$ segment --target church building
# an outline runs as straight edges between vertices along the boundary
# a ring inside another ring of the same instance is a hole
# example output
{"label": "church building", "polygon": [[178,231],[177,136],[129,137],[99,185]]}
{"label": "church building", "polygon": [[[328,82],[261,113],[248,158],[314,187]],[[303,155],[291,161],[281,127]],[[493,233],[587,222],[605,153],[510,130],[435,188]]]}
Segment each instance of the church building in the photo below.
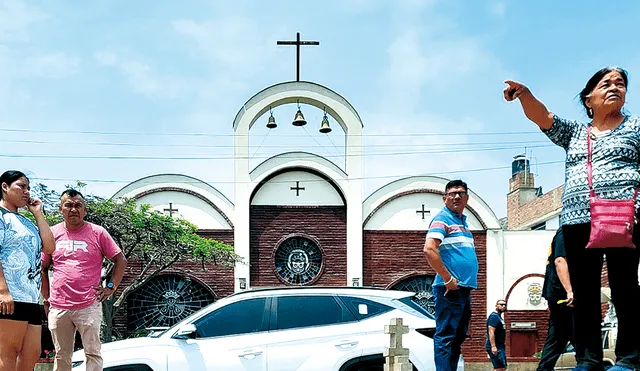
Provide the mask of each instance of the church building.
{"label": "church building", "polygon": [[[362,119],[348,100],[325,86],[310,82],[294,81],[273,85],[259,92],[242,104],[232,123],[234,138],[234,201],[230,200],[209,184],[186,175],[162,174],[142,178],[127,185],[113,196],[135,198],[141,204],[149,204],[154,210],[187,220],[198,226],[201,235],[231,244],[242,259],[232,269],[209,264],[204,271],[199,264],[183,262],[152,279],[128,297],[116,327],[124,334],[151,327],[171,325],[204,305],[233,293],[260,287],[287,286],[364,286],[413,291],[417,302],[428,310],[433,311],[431,286],[435,273],[426,262],[423,252],[425,233],[431,220],[443,207],[444,186],[450,179],[432,176],[416,176],[392,181],[367,196],[363,197]],[[479,288],[472,293],[473,311],[470,335],[462,350],[467,364],[487,365],[488,360],[485,349],[486,318],[494,309],[497,299],[507,299],[509,311],[506,318],[509,335],[508,354],[512,362],[535,362],[534,353],[540,351],[546,336],[548,312],[540,294],[547,253],[554,230],[504,230],[491,208],[471,189],[465,214],[474,238],[479,264]],[[314,106],[325,111],[345,131],[345,162],[344,170],[327,158],[304,152],[279,153],[251,169],[249,161],[249,132],[258,119],[272,108],[295,103]],[[122,287],[140,270],[140,263],[131,260]]]}

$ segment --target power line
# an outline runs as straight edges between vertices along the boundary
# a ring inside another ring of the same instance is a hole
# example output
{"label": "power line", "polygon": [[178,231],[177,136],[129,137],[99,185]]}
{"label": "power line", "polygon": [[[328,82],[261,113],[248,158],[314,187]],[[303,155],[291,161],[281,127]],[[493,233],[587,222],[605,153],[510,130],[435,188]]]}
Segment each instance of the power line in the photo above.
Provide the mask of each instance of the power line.
{"label": "power line", "polygon": [[[103,131],[62,130],[23,129],[9,128],[1,128],[0,132],[38,133],[73,134],[108,135],[133,135],[156,136],[190,136],[213,137],[230,137],[239,136],[240,134],[201,133],[171,133],[135,132]],[[526,132],[479,132],[435,133],[424,133],[368,134],[361,134],[362,137],[410,137],[433,136],[481,136],[518,135],[539,134],[541,131],[530,131]],[[288,134],[279,134],[283,137],[306,137],[306,135]],[[245,134],[241,136],[247,136],[252,134]]]}
{"label": "power line", "polygon": [[[434,172],[419,174],[402,175],[398,174],[394,175],[379,176],[352,178],[349,180],[366,180],[377,179],[400,178],[427,176],[435,176],[447,174],[469,173],[499,170],[510,169],[511,165],[506,166],[488,167],[484,168],[466,169],[438,172]],[[81,181],[87,183],[120,183],[129,184],[135,181],[115,180],[85,179],[58,178],[38,177],[30,177],[30,180],[51,181],[57,181],[72,182]],[[224,184],[251,183],[249,182],[221,181],[181,181],[176,183],[185,184],[198,184],[202,183],[211,184]],[[564,160],[563,160],[538,163],[538,165],[543,165],[563,164]],[[326,182],[326,180],[316,179],[306,180],[304,182]],[[287,184],[292,181],[273,181],[272,179],[271,183],[276,183]]]}
{"label": "power line", "polygon": [[[82,145],[97,146],[145,147],[179,147],[202,148],[234,148],[234,145],[209,145],[205,144],[171,143],[164,144],[162,143],[138,143],[116,142],[88,142],[66,141],[42,140],[4,140],[0,139],[0,143],[46,144]],[[520,145],[524,146],[530,144],[549,143],[548,139],[540,141],[511,141],[489,142],[476,142],[460,143],[456,142],[436,143],[440,146],[468,146],[491,145],[499,144],[506,145]],[[415,143],[373,144],[351,145],[344,146],[350,148],[391,147],[429,147],[434,145],[430,143]],[[281,149],[286,148],[299,148],[300,144],[283,145],[261,145],[258,147],[265,148]],[[331,137],[325,134],[334,145],[337,148]],[[320,147],[318,146],[313,146],[305,145],[305,147]],[[262,138],[268,138],[267,134]]]}
{"label": "power line", "polygon": [[[0,154],[0,157],[7,158],[25,158],[48,159],[64,159],[87,160],[92,159],[115,160],[185,160],[189,161],[206,160],[227,160],[250,159],[247,157],[237,157],[233,156],[223,157],[201,156],[169,157],[171,156],[94,156],[66,155],[50,154],[42,155],[20,154]],[[375,157],[386,156],[433,154],[468,152],[493,151],[521,149],[521,146],[512,147],[495,147],[483,148],[461,149],[435,150],[429,151],[398,152],[374,153],[335,155],[327,154],[322,157],[331,158],[349,156]],[[527,148],[533,148],[556,147],[552,144],[547,145],[533,146]],[[259,156],[258,158],[266,159],[274,156]]]}

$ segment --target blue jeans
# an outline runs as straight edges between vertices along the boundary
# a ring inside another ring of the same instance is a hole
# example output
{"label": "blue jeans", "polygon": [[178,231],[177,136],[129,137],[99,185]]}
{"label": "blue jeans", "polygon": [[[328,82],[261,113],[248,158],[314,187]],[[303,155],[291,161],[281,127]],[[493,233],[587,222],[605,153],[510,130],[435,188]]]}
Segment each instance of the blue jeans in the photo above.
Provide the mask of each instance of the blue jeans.
{"label": "blue jeans", "polygon": [[467,333],[471,316],[471,288],[462,287],[457,290],[450,290],[445,297],[446,286],[435,286],[432,288],[435,300],[436,331],[434,337],[434,356],[436,371],[456,371],[461,353],[461,346],[467,336]]}
{"label": "blue jeans", "polygon": [[498,353],[494,355],[492,352],[490,346],[486,349],[494,369],[506,368],[507,366],[506,348],[505,345],[497,345]]}

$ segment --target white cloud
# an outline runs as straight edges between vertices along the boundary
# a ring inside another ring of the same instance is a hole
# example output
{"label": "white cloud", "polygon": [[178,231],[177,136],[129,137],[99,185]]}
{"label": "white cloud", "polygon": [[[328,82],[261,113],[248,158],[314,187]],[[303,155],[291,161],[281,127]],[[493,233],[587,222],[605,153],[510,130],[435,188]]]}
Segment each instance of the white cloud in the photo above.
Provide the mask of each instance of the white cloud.
{"label": "white cloud", "polygon": [[465,80],[469,76],[499,65],[498,60],[484,49],[481,41],[453,35],[446,39],[433,37],[427,30],[417,28],[407,29],[396,37],[387,49],[388,64],[383,83],[389,94],[393,97],[392,102],[405,101],[405,105],[417,104],[420,99],[420,91],[428,85],[431,89],[438,89],[446,86],[450,88],[455,84]]}
{"label": "white cloud", "polygon": [[192,39],[196,44],[199,50],[206,56],[216,62],[229,73],[239,74],[246,78],[256,74],[266,68],[266,63],[275,53],[274,43],[269,33],[264,31],[264,25],[259,25],[255,20],[237,16],[228,16],[218,19],[199,22],[189,19],[180,19],[172,21],[172,26],[176,32]]}
{"label": "white cloud", "polygon": [[[486,176],[496,176],[503,171],[474,171],[478,169],[499,168],[508,165],[503,155],[509,151],[486,151],[477,149],[493,147],[497,145],[478,146],[477,142],[493,142],[492,138],[473,136],[492,126],[483,119],[483,112],[464,109],[447,114],[442,112],[464,104],[464,100],[470,98],[479,101],[486,98],[474,96],[473,91],[483,94],[490,89],[490,81],[501,81],[506,74],[499,59],[488,49],[481,35],[466,35],[452,20],[427,3],[407,3],[394,14],[394,36],[387,48],[387,67],[380,79],[382,92],[377,108],[363,115],[368,134],[382,134],[367,138],[368,153],[380,152],[382,148],[394,152],[427,152],[431,153],[365,157],[365,174],[373,177],[393,175],[401,176],[432,174],[450,178],[462,177],[494,207],[499,215],[503,211],[506,177],[502,185],[478,190]],[[367,191],[371,192],[393,179],[373,179],[367,185]],[[434,135],[402,136],[398,134],[431,133]],[[374,147],[379,144],[388,145],[398,144],[398,147]],[[458,131],[460,135],[449,135]],[[468,112],[464,117],[460,112]]]}
{"label": "white cloud", "polygon": [[29,6],[27,2],[15,0],[3,0],[0,4],[0,41],[28,41],[30,36],[28,29],[30,25],[47,19],[48,15],[35,8]]}
{"label": "white cloud", "polygon": [[490,5],[490,9],[491,13],[497,16],[501,17],[505,15],[506,13],[506,3],[502,2],[495,2],[491,4]]}
{"label": "white cloud", "polygon": [[171,76],[165,76],[160,74],[147,64],[129,57],[121,57],[116,52],[110,51],[102,50],[94,52],[94,58],[102,65],[115,68],[122,74],[133,91],[138,94],[156,98],[173,99],[177,97],[189,87],[184,79]]}
{"label": "white cloud", "polygon": [[112,66],[116,64],[118,60],[117,56],[115,53],[107,51],[98,51],[94,53],[94,56],[98,62],[104,65],[108,66]]}
{"label": "white cloud", "polygon": [[77,72],[81,62],[79,58],[74,56],[70,56],[65,53],[60,52],[56,53],[29,57],[25,59],[21,68],[23,76],[28,77],[55,78],[64,78],[73,75]]}

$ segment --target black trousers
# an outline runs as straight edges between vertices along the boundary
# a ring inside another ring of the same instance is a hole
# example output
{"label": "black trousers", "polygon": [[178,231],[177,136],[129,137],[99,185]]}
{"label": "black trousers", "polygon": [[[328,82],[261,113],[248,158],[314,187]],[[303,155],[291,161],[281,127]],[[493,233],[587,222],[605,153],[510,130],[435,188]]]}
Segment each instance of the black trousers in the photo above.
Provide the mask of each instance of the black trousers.
{"label": "black trousers", "polygon": [[549,305],[550,315],[549,320],[548,333],[542,353],[541,359],[537,367],[537,371],[553,371],[558,359],[565,351],[568,343],[574,344],[573,327],[573,308],[567,307],[565,303],[560,305],[556,304],[558,299],[549,299]]}
{"label": "black trousers", "polygon": [[576,325],[574,330],[575,338],[576,357],[582,361],[578,364],[590,370],[603,370],[603,356],[601,326],[602,319],[601,306],[601,274],[604,256],[606,258],[611,298],[615,308],[618,322],[618,330],[616,349],[617,364],[631,368],[640,368],[640,308],[636,304],[640,295],[640,287],[638,283],[638,272],[640,253],[640,226],[636,226],[633,239],[637,249],[623,248],[585,249],[590,232],[590,224],[564,225],[563,230],[568,265],[574,296],[574,321]]}

